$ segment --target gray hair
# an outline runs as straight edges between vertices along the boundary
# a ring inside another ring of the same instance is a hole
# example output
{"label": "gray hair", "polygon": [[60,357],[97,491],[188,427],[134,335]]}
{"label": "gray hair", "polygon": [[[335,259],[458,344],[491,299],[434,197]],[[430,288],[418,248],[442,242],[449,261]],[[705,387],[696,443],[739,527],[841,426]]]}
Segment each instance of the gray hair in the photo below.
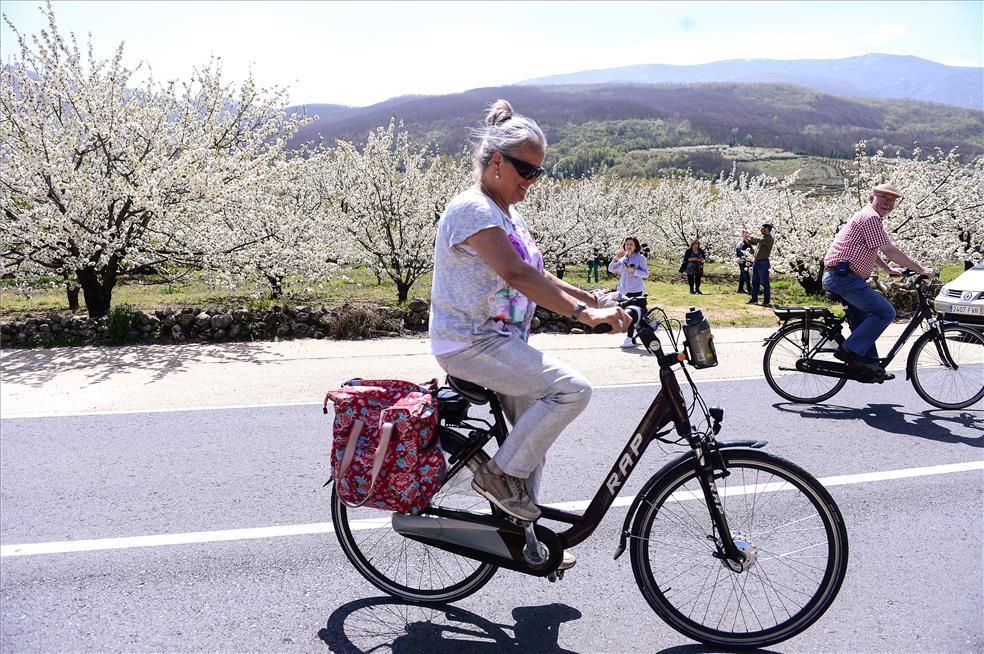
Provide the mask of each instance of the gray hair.
{"label": "gray hair", "polygon": [[526,143],[533,143],[545,151],[547,143],[543,133],[535,121],[522,115],[516,114],[508,101],[500,99],[490,106],[485,121],[485,127],[471,131],[471,135],[478,141],[473,154],[474,172],[477,177],[489,164],[494,153],[499,152],[512,155]]}

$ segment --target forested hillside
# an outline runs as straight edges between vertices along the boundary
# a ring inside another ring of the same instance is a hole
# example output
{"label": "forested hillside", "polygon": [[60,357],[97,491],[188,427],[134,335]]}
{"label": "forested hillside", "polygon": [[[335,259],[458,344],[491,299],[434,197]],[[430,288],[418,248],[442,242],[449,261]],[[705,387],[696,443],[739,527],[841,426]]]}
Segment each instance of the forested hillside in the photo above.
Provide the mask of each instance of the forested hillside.
{"label": "forested hillside", "polygon": [[436,143],[443,152],[457,153],[467,146],[468,128],[478,126],[486,107],[497,98],[508,98],[517,110],[536,119],[545,130],[550,145],[546,164],[558,176],[577,176],[606,166],[623,175],[657,176],[665,169],[689,169],[709,175],[730,167],[735,146],[778,152],[780,159],[795,154],[836,161],[853,158],[857,141],[866,140],[871,151],[879,149],[908,156],[915,144],[925,149],[959,147],[959,152],[968,157],[984,154],[984,112],[937,104],[900,100],[843,98],[795,86],[780,84],[643,85],[516,86],[476,89],[455,95],[400,97],[362,109],[327,106],[293,108],[321,116],[295,136],[293,146],[323,137],[329,144],[338,138],[363,143],[369,131],[396,118],[420,141]]}

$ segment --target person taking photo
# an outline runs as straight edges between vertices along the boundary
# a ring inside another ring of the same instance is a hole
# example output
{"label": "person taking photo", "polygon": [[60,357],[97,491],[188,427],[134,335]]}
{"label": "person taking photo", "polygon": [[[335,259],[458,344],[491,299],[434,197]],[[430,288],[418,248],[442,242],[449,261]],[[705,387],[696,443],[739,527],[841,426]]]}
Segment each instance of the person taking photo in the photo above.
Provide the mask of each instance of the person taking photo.
{"label": "person taking photo", "polygon": [[[619,274],[619,280],[616,290],[620,294],[628,298],[637,298],[635,304],[645,312],[647,308],[646,304],[644,279],[649,275],[648,264],[646,258],[642,253],[638,239],[634,236],[628,236],[624,239],[622,248],[615,256],[608,267],[609,272]],[[634,326],[629,325],[627,336],[621,347],[628,348],[635,346]]]}

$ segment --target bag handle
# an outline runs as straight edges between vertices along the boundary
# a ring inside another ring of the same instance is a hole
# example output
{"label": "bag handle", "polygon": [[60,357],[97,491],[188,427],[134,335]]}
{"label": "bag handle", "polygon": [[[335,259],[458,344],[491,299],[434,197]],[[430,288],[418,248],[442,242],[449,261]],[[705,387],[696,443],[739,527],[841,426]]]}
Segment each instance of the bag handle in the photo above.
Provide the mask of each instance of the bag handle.
{"label": "bag handle", "polygon": [[[380,429],[380,440],[375,455],[372,469],[370,486],[361,502],[351,503],[343,498],[342,494],[338,493],[339,498],[348,508],[357,508],[362,506],[371,496],[388,449],[394,427],[393,423],[385,422]],[[358,437],[361,433],[365,423],[359,419],[353,422],[352,432],[346,447],[337,477],[342,480],[353,459]]]}

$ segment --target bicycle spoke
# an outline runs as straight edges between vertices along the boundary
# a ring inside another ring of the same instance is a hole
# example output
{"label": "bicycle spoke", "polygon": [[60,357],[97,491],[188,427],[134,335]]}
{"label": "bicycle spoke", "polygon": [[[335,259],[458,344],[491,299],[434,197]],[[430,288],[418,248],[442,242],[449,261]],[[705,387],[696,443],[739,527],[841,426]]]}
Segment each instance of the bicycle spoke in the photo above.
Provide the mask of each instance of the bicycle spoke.
{"label": "bicycle spoke", "polygon": [[[953,409],[967,407],[984,398],[984,336],[971,329],[951,325],[943,328],[943,336],[931,331],[920,338],[914,346],[913,366],[908,369],[914,387],[922,398],[937,407]],[[942,355],[944,345],[949,358]]]}

